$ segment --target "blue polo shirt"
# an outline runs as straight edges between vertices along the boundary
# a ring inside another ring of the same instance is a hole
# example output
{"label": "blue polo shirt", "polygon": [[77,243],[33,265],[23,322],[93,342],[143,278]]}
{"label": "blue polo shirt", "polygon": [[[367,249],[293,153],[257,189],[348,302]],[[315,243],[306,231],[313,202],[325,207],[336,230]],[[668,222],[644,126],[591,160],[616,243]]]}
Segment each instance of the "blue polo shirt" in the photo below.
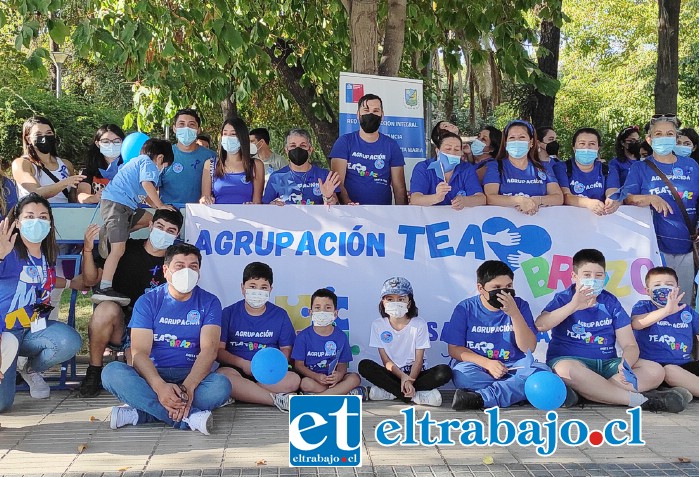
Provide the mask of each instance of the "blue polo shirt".
{"label": "blue polo shirt", "polygon": [[[452,200],[458,196],[471,196],[483,190],[478,180],[476,169],[473,165],[461,161],[454,169],[451,177],[448,183],[452,188],[446,195],[444,200],[434,205],[450,205]],[[435,170],[427,168],[437,159],[432,158],[419,163],[414,167],[410,182],[410,190],[411,194],[417,192],[427,195],[435,194],[437,185],[441,183],[442,179],[438,177]]]}

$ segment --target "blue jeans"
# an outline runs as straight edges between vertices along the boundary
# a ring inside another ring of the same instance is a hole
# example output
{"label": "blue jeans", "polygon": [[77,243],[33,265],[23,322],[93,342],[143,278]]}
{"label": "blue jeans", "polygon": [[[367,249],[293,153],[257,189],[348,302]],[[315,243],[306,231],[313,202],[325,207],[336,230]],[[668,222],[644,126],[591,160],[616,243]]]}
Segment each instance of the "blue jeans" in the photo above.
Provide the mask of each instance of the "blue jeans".
{"label": "blue jeans", "polygon": [[[138,411],[138,424],[161,421],[173,427],[181,429],[188,429],[188,425],[184,422],[176,422],[171,419],[167,410],[159,401],[156,393],[147,382],[133,367],[121,362],[114,361],[105,366],[102,372],[102,383],[103,387],[123,402],[134,408]],[[225,376],[211,372],[201,382],[195,390],[190,414],[202,410],[212,410],[221,406],[229,399],[231,392],[231,383]],[[181,384],[191,372],[191,368],[157,368],[158,373],[163,380],[169,383]]]}
{"label": "blue jeans", "polygon": [[[496,379],[486,370],[473,362],[458,362],[453,369],[453,382],[457,388],[476,391],[482,396],[485,408],[496,406],[504,408],[526,399],[524,388],[526,378],[533,373],[531,369],[519,369],[513,370],[500,379]],[[546,364],[534,362],[531,368],[535,370],[551,371]],[[528,358],[524,357],[516,362],[506,363],[506,367],[519,367]]]}
{"label": "blue jeans", "polygon": [[[47,320],[47,326],[44,330],[34,333],[28,329],[14,330],[8,331],[16,337],[19,343],[18,356],[28,357],[28,366],[31,371],[42,372],[57,364],[67,361],[79,351],[82,343],[81,337],[75,329],[61,322],[51,320]],[[16,358],[5,374],[5,378],[0,384],[0,412],[7,411],[13,404],[15,392]]]}

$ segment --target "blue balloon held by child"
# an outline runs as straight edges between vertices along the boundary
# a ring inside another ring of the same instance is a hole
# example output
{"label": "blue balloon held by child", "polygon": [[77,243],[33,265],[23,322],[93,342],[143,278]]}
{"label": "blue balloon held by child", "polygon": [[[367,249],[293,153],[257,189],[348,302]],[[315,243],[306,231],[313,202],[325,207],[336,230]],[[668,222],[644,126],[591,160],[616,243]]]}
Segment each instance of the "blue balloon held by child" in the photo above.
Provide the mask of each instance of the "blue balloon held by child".
{"label": "blue balloon held by child", "polygon": [[251,370],[254,377],[260,384],[272,385],[276,384],[284,378],[288,370],[288,361],[285,355],[279,349],[270,347],[259,350],[253,357],[251,361]]}
{"label": "blue balloon held by child", "polygon": [[560,407],[564,402],[566,398],[566,387],[560,377],[553,373],[548,371],[537,371],[527,378],[525,385],[525,394],[528,401],[536,408],[545,411],[554,410]]}
{"label": "blue balloon held by child", "polygon": [[121,154],[124,163],[126,163],[132,159],[140,155],[140,151],[143,145],[149,138],[147,135],[141,132],[135,132],[126,136],[122,143]]}

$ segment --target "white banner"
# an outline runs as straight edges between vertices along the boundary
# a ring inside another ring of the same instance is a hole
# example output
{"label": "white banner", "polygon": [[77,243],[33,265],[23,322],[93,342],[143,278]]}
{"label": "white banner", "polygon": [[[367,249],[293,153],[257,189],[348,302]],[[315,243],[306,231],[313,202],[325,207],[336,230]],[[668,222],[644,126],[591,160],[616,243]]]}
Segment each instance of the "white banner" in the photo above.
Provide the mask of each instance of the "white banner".
{"label": "white banner", "polygon": [[[476,269],[484,260],[499,259],[508,262],[515,271],[515,288],[517,295],[528,301],[535,319],[554,294],[571,284],[572,256],[581,248],[598,248],[607,258],[608,283],[606,289],[617,296],[628,312],[642,296],[644,275],[648,269],[661,263],[649,209],[625,206],[612,216],[598,217],[586,209],[567,207],[544,208],[534,218],[503,207],[478,207],[457,212],[447,207],[381,206],[213,206],[191,204],[187,206],[185,235],[187,242],[197,245],[203,253],[201,286],[219,297],[224,307],[242,299],[240,288],[243,268],[253,260],[270,264],[274,272],[272,301],[288,311],[297,331],[309,326],[310,295],[318,288],[329,287],[338,295],[340,312],[337,325],[348,333],[354,356],[353,370],[361,358],[378,359],[378,353],[368,347],[371,322],[378,317],[379,293],[384,280],[393,276],[405,276],[413,286],[420,317],[428,322],[432,347],[427,356],[430,365],[448,361],[446,345],[439,340],[443,327],[460,301],[476,294]],[[543,361],[548,337],[541,333],[535,356]]]}

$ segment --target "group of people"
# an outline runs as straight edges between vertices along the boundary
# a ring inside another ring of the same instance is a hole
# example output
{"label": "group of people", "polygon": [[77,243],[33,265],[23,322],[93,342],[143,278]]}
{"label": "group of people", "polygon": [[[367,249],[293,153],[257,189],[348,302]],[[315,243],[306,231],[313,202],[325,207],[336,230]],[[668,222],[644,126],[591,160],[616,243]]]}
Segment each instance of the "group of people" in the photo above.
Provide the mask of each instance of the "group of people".
{"label": "group of people", "polygon": [[[638,127],[625,128],[617,138],[618,157],[606,164],[599,156],[601,136],[594,128],[580,128],[573,136],[574,158],[560,162],[554,129],[535,130],[527,121],[513,120],[502,132],[488,125],[471,144],[465,144],[452,123],[440,122],[431,133],[436,155],[415,166],[407,193],[402,150],[393,139],[378,132],[384,114],[380,97],[366,94],[358,103],[359,131],[340,136],[330,152],[330,171],[311,164],[311,135],[299,128],[289,132],[284,146],[288,161],[269,150],[269,133],[264,129],[249,130],[242,118],[228,118],[222,126],[218,154],[207,147],[211,140],[201,134],[201,121],[195,110],[178,110],[173,128],[178,143],[149,138],[137,157],[125,162],[120,158],[124,132],[113,124],[98,130],[83,173],[77,175],[71,163],[56,156],[56,132],[48,119],[37,117],[26,121],[22,135],[24,154],[12,163],[13,180],[2,176],[0,239],[0,331],[0,412],[8,410],[14,401],[16,371],[28,382],[32,398],[48,397],[50,390],[40,373],[76,354],[82,343],[77,331],[54,319],[55,290],[93,288],[94,311],[89,323],[89,368],[78,392],[85,398],[98,396],[103,386],[127,405],[112,410],[112,428],[156,420],[209,433],[212,410],[233,400],[287,408],[291,393],[360,394],[372,400],[395,398],[424,405],[441,405],[440,387],[452,379],[457,388],[452,407],[457,410],[514,404],[524,399],[524,380],[534,372],[550,368],[568,384],[567,406],[580,399],[679,413],[699,390],[698,370],[691,358],[694,337],[699,331],[696,313],[686,305],[691,298],[695,271],[691,246],[696,236],[696,202],[699,192],[696,132],[680,128],[675,115],[655,115],[648,124],[645,146],[641,145]],[[484,204],[512,207],[531,216],[542,207],[564,204],[588,208],[597,215],[613,214],[622,203],[651,208],[658,242],[667,266],[650,270],[645,280],[650,300],[637,303],[629,317],[615,297],[604,290],[605,257],[596,250],[581,250],[573,259],[573,286],[558,294],[535,321],[526,301],[514,296],[513,273],[504,262],[486,261],[477,271],[478,295],[459,303],[442,335],[454,364],[428,367],[424,353],[430,345],[426,322],[419,318],[413,290],[406,278],[392,277],[382,286],[378,317],[372,324],[370,346],[377,348],[382,362],[361,361],[356,374],[347,371],[352,358],[346,335],[332,324],[337,317],[337,298],[330,290],[316,290],[311,299],[311,327],[296,333],[286,311],[269,301],[273,283],[272,268],[256,261],[243,271],[241,300],[223,310],[218,298],[198,287],[202,254],[193,246],[176,242],[184,221],[175,204],[193,202],[208,204],[377,204],[448,205],[457,210]],[[90,225],[85,232],[81,275],[70,280],[62,276],[51,203],[70,202],[99,203],[104,226]],[[291,364],[283,380],[273,385],[258,383],[251,372],[251,359],[260,348],[279,347]],[[532,360],[538,330],[553,332],[546,365]],[[127,363],[115,361],[103,368],[103,354],[107,348],[125,352]],[[131,231],[149,228],[148,239],[130,239]],[[373,384],[368,391],[361,386],[360,375]],[[152,215],[141,206],[145,203],[156,210]],[[671,389],[654,390],[664,381]],[[641,158],[644,146],[651,155]],[[616,356],[617,341],[623,355]]]}

